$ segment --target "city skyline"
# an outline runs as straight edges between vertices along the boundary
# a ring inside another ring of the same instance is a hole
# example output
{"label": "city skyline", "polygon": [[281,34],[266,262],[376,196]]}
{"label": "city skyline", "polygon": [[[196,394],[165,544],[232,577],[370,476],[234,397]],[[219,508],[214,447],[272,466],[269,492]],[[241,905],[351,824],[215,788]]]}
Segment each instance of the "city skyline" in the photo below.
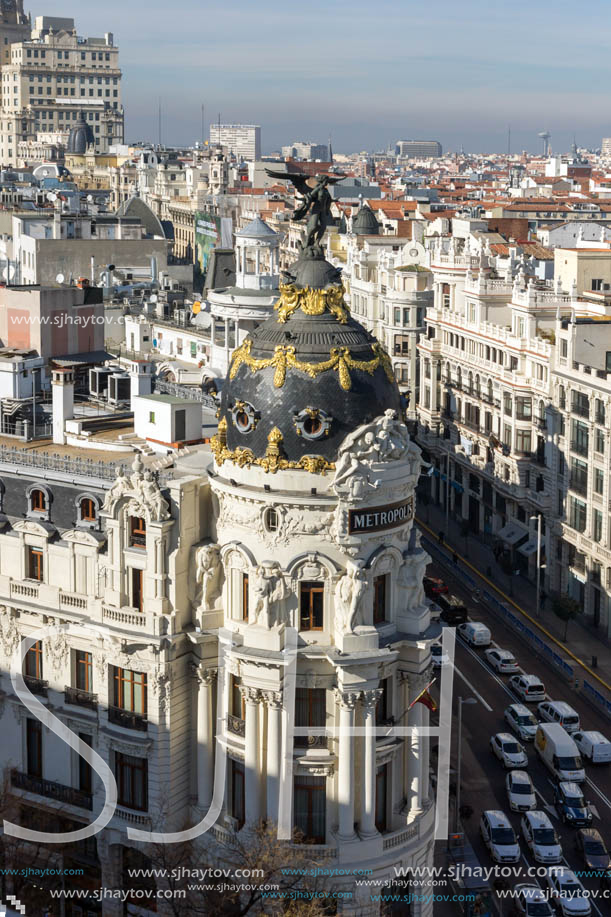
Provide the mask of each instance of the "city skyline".
{"label": "city skyline", "polygon": [[[126,139],[157,141],[159,100],[162,108],[162,142],[170,144],[191,144],[201,136],[201,104],[205,105],[205,135],[220,112],[222,121],[261,124],[264,153],[300,137],[324,142],[331,132],[335,151],[379,150],[400,139],[438,139],[446,150],[506,152],[510,124],[512,151],[539,151],[538,131],[550,130],[553,150],[567,151],[575,135],[579,145],[596,147],[611,128],[598,114],[606,109],[602,94],[609,68],[601,1],[590,4],[568,28],[561,14],[574,8],[565,2],[540,4],[535,10],[523,2],[493,10],[478,0],[471,0],[458,11],[445,0],[437,6],[435,24],[413,4],[398,11],[393,3],[336,5],[331,10],[315,0],[309,20],[271,0],[267,17],[241,3],[230,10],[215,2],[200,5],[191,0],[177,0],[176,15],[169,24],[158,1],[126,7],[112,0],[102,8],[90,7],[79,11],[79,33],[101,35],[112,26],[125,74]],[[212,38],[185,27],[185,20],[200,21]],[[455,37],[459,26],[471,39],[457,47]]]}

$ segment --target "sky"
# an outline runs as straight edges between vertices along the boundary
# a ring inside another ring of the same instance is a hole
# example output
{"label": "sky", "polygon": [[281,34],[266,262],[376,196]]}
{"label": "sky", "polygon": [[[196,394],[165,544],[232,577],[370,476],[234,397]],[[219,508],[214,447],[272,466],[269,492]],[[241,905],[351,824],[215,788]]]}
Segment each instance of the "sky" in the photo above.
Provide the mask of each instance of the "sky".
{"label": "sky", "polygon": [[206,137],[210,120],[261,124],[263,153],[300,139],[325,142],[331,133],[335,152],[378,151],[401,139],[436,139],[449,151],[506,152],[510,127],[512,152],[542,149],[537,133],[549,129],[554,151],[568,151],[575,135],[579,146],[599,147],[603,136],[611,136],[611,113],[609,109],[611,17],[607,0],[590,0],[586,5],[562,0],[513,0],[509,3],[498,0],[419,0],[311,0],[295,3],[278,0],[108,0],[79,4],[65,0],[52,13],[74,16],[79,34],[99,36],[111,30],[120,49],[127,140],[157,140],[159,99],[162,107],[162,142],[175,145],[190,144],[201,137],[201,105],[205,106]]}

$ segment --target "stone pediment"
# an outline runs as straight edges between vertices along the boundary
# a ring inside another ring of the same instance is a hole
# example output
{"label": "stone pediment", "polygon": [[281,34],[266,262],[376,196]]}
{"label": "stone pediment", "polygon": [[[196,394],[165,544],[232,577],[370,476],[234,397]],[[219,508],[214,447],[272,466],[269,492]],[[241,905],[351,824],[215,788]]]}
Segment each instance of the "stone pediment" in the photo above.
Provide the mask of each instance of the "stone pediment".
{"label": "stone pediment", "polygon": [[64,533],[62,537],[64,541],[76,544],[91,546],[96,548],[100,548],[107,541],[107,537],[104,533],[91,531],[86,529],[81,529],[75,528]]}
{"label": "stone pediment", "polygon": [[40,537],[49,538],[56,533],[55,527],[47,523],[26,519],[15,523],[13,527],[14,531],[25,534],[35,535]]}
{"label": "stone pediment", "polygon": [[117,468],[117,476],[114,482],[106,494],[103,510],[110,515],[116,515],[117,507],[121,501],[129,500],[129,513],[135,515],[141,515],[150,522],[158,522],[170,519],[169,505],[162,495],[159,485],[150,470],[145,470],[140,454],[135,457],[132,467],[133,473],[128,477],[121,466]]}

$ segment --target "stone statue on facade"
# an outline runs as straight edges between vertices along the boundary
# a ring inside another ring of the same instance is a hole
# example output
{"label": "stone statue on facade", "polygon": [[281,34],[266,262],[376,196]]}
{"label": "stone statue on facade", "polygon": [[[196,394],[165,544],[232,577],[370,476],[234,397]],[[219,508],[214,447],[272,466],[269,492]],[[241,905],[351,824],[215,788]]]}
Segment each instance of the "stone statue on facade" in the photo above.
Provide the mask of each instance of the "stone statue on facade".
{"label": "stone statue on facade", "polygon": [[288,591],[281,568],[277,563],[261,565],[256,568],[256,574],[253,589],[255,597],[253,616],[255,624],[268,628],[283,623],[280,603],[288,596]]}
{"label": "stone statue on facade", "polygon": [[303,255],[311,257],[324,259],[324,254],[320,243],[326,230],[333,222],[331,211],[332,198],[328,190],[328,185],[336,183],[345,177],[344,175],[331,176],[322,174],[316,175],[316,182],[313,187],[307,183],[311,177],[300,173],[283,172],[266,169],[267,174],[271,177],[284,181],[290,181],[302,196],[302,200],[299,206],[294,212],[292,218],[296,221],[301,221],[309,215],[305,237],[301,244]]}
{"label": "stone statue on facade", "polygon": [[346,437],[340,446],[333,483],[333,488],[336,494],[355,501],[363,498],[369,489],[379,486],[377,481],[371,477],[371,468],[374,463],[404,459],[412,450],[416,453],[417,448],[411,441],[406,426],[399,418],[395,410],[389,409],[372,422],[362,425]]}
{"label": "stone statue on facade", "polygon": [[220,591],[222,568],[218,544],[210,544],[199,548],[196,557],[196,581],[201,584],[201,603],[203,607],[208,608],[212,606]]}
{"label": "stone statue on facade", "polygon": [[414,611],[425,606],[425,597],[423,580],[427,565],[430,561],[430,557],[420,544],[420,532],[415,528],[411,529],[408,548],[403,556],[404,560],[398,572],[397,583],[404,593],[404,603],[406,611]]}
{"label": "stone statue on facade", "polygon": [[337,628],[340,632],[352,633],[357,625],[362,623],[361,606],[364,595],[367,589],[367,581],[365,573],[361,566],[350,562],[346,571],[339,580],[335,589],[335,604]]}

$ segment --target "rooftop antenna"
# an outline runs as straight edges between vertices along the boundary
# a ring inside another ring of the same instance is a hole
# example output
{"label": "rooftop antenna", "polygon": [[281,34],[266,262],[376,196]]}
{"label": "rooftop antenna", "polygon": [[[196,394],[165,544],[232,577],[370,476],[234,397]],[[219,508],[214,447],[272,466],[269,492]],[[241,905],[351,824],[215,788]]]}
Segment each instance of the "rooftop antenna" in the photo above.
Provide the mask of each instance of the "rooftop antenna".
{"label": "rooftop antenna", "polygon": [[202,152],[205,145],[205,107],[202,102],[201,109],[201,132],[202,148]]}
{"label": "rooftop antenna", "polygon": [[511,128],[509,124],[508,129],[508,138],[507,151],[507,155],[510,156],[511,152]]}
{"label": "rooftop antenna", "polygon": [[159,97],[158,112],[158,142],[160,149],[162,142],[162,114],[161,101],[161,97]]}

